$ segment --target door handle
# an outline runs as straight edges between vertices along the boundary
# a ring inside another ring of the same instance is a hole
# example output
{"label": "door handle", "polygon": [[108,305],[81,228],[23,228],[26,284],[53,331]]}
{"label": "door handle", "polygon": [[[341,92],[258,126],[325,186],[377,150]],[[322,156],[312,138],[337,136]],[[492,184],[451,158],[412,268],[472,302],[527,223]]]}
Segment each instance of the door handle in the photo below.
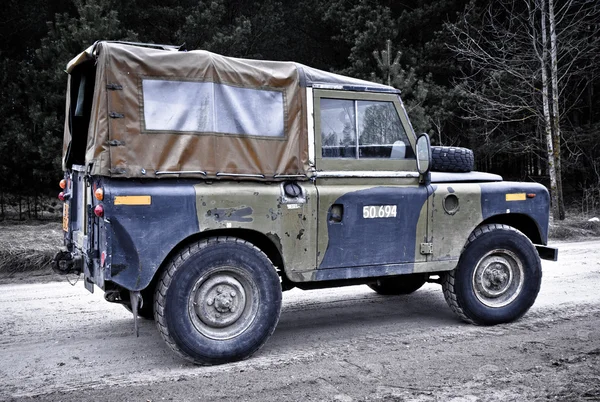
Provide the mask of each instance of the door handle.
{"label": "door handle", "polygon": [[329,219],[328,217],[329,222],[335,223],[339,223],[342,221],[343,217],[343,205],[341,204],[333,204],[330,209],[329,214]]}

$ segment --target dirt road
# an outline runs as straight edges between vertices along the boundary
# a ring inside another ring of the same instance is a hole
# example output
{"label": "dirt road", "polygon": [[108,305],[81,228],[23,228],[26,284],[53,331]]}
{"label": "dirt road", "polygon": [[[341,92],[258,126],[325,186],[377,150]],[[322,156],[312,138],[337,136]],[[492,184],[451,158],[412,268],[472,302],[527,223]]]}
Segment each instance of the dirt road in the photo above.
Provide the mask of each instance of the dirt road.
{"label": "dirt road", "polygon": [[133,320],[122,306],[105,303],[99,290],[92,295],[79,283],[74,287],[61,283],[0,286],[0,400],[46,400],[79,401],[83,400],[146,401],[174,400],[309,401],[429,401],[600,400],[600,240],[585,242],[560,244],[559,262],[545,262],[542,290],[536,303],[527,315],[516,323],[491,327],[476,327],[458,322],[446,304],[438,285],[428,285],[411,296],[386,297],[377,295],[365,286],[306,292],[295,290],[285,293],[281,320],[275,333],[260,352],[247,361],[215,367],[195,367],[180,360],[169,351],[150,320],[141,322],[139,339],[133,335]]}

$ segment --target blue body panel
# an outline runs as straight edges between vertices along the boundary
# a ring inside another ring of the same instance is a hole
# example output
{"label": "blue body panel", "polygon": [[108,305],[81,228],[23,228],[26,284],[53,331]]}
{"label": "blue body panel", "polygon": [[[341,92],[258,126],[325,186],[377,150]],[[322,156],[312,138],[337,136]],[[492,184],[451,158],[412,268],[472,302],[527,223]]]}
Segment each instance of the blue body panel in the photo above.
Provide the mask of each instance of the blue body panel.
{"label": "blue body panel", "polygon": [[[549,217],[550,198],[548,191],[543,185],[536,183],[512,182],[496,182],[494,183],[481,183],[481,207],[484,220],[494,216],[508,214],[520,214],[530,216],[536,224],[543,244],[547,244]],[[535,198],[527,198],[521,201],[507,201],[506,194],[517,194],[515,193],[535,194]]]}
{"label": "blue body panel", "polygon": [[[198,222],[196,218],[196,205],[193,181],[156,181],[150,182],[136,181],[104,180],[104,186],[106,190],[104,202],[105,212],[106,242],[110,265],[106,269],[105,278],[129,290],[141,290],[148,286],[156,271],[167,256],[181,241],[194,234],[199,232]],[[114,198],[120,195],[151,195],[151,205],[114,205]]]}
{"label": "blue body panel", "polygon": [[[347,267],[360,267],[408,263],[413,263],[415,259],[415,243],[417,223],[422,209],[428,197],[429,192],[427,186],[405,186],[391,187],[377,187],[348,193],[338,198],[334,204],[343,206],[344,214],[341,222],[332,222],[328,217],[328,244],[325,255],[318,269],[327,269]],[[397,215],[393,218],[383,218],[367,219],[363,218],[363,206],[371,205],[397,205]]]}

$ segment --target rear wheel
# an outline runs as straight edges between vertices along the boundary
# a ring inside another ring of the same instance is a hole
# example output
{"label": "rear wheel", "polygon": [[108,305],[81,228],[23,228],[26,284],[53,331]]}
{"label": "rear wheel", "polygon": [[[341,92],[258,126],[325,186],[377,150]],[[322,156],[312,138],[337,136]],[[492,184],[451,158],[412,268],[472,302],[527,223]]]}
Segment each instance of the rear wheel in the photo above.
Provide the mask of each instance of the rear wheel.
{"label": "rear wheel", "polygon": [[262,346],[273,332],[279,319],[281,304],[281,286],[279,278],[272,264],[265,254],[248,242],[236,238],[219,237],[200,241],[187,248],[173,258],[158,283],[155,295],[155,316],[160,333],[169,346],[182,357],[197,364],[218,364],[241,360],[250,356]]}
{"label": "rear wheel", "polygon": [[374,291],[381,295],[401,295],[410,294],[421,288],[426,282],[428,275],[424,274],[411,274],[388,278],[383,278],[379,279],[374,283],[367,285]]}
{"label": "rear wheel", "polygon": [[531,242],[523,233],[507,225],[489,224],[477,228],[470,236],[455,270],[445,273],[442,279],[445,299],[454,312],[465,321],[481,325],[490,325],[509,322],[521,318],[533,304],[540,289],[542,273],[540,259],[535,248]]}

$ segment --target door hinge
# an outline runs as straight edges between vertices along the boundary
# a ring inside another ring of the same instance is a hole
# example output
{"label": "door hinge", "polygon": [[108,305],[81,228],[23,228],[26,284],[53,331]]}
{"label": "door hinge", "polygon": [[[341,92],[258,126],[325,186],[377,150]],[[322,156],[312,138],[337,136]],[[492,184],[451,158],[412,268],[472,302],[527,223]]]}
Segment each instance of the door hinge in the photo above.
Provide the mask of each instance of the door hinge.
{"label": "door hinge", "polygon": [[433,254],[433,247],[432,243],[421,243],[420,246],[420,254],[425,255]]}

